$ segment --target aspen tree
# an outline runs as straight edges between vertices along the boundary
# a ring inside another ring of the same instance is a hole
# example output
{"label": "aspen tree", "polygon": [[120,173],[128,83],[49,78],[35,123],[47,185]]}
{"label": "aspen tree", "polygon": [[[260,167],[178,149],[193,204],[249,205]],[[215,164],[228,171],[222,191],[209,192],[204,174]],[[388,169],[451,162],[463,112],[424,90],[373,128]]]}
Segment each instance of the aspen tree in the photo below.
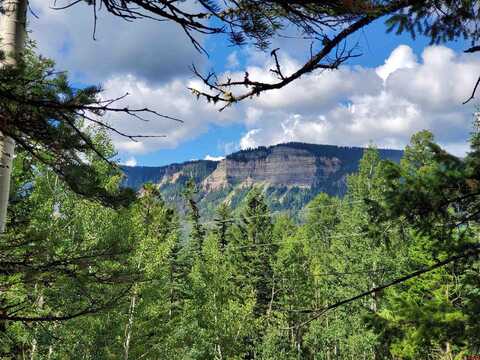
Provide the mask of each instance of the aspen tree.
{"label": "aspen tree", "polygon": [[[28,4],[28,0],[3,0],[3,13],[0,20],[0,49],[3,54],[0,63],[0,68],[7,66],[16,67],[23,52],[25,44],[26,24],[26,12]],[[6,218],[9,196],[12,162],[14,154],[14,142],[11,138],[0,133],[0,234],[5,231]]]}

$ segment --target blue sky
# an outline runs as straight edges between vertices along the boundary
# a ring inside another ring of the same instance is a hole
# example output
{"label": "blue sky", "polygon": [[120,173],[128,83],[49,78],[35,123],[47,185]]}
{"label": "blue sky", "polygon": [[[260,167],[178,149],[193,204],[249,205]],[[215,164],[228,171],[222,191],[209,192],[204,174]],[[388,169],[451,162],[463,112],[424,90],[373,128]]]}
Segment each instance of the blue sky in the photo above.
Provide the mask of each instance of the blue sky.
{"label": "blue sky", "polygon": [[210,125],[208,130],[204,133],[193,139],[185,142],[175,148],[169,149],[164,149],[139,156],[137,160],[139,165],[148,166],[159,166],[174,163],[178,163],[190,160],[204,159],[208,155],[215,157],[220,157],[230,152],[238,150],[237,143],[241,134],[245,133],[246,130],[244,126],[237,124],[228,126]]}
{"label": "blue sky", "polygon": [[[239,139],[247,132],[247,128],[239,124],[225,126],[217,125],[210,125],[208,131],[191,140],[185,142],[173,149],[164,149],[135,157],[137,164],[147,166],[155,166],[195,159],[203,159],[207,155],[218,157],[223,156],[231,150],[238,150],[233,144],[238,143]],[[407,33],[399,35],[385,33],[385,27],[382,21],[378,21],[357,34],[355,39],[361,47],[362,56],[351,60],[348,64],[369,67],[376,67],[383,64],[385,60],[394,49],[401,44],[410,46],[419,57],[423,49],[429,45],[429,39],[423,36],[413,39]],[[245,64],[245,59],[241,54],[242,50],[232,46],[226,41],[217,38],[208,40],[206,44],[212,69],[218,72],[225,71],[228,56],[234,51],[239,52],[238,59],[241,64]],[[456,41],[445,44],[450,48],[461,52],[469,45],[462,41]]]}
{"label": "blue sky", "polygon": [[[168,136],[164,139],[148,140],[135,144],[113,137],[122,162],[151,166],[224,155],[239,148],[273,144],[286,141],[298,141],[361,146],[372,142],[382,147],[403,147],[413,133],[426,128],[434,132],[439,142],[458,155],[465,152],[475,104],[461,106],[474,84],[480,69],[480,59],[475,55],[463,55],[462,51],[469,45],[462,42],[454,42],[438,46],[429,46],[428,39],[420,37],[414,40],[407,35],[386,34],[382,20],[378,21],[353,36],[348,44],[357,43],[362,56],[352,60],[339,71],[311,74],[286,88],[240,104],[220,113],[214,107],[196,99],[187,91],[187,86],[198,86],[189,69],[191,62],[206,70],[213,69],[219,74],[230,72],[240,77],[247,67],[251,76],[265,76],[270,66],[268,54],[262,54],[251,47],[236,48],[220,37],[205,39],[204,44],[210,56],[203,56],[195,51],[185,36],[175,25],[146,21],[134,24],[116,20],[104,13],[100,14],[97,42],[91,39],[91,14],[87,6],[75,11],[52,11],[45,0],[33,0],[32,4],[40,18],[30,21],[31,35],[37,42],[40,52],[56,60],[59,68],[68,70],[76,84],[103,84],[106,96],[117,96],[129,91],[128,105],[141,107],[147,106],[165,114],[185,119],[184,125],[155,119],[146,124],[114,116],[108,121],[126,132]],[[281,47],[280,56],[286,71],[293,71],[308,52],[308,43],[282,39],[273,45]]]}
{"label": "blue sky", "polygon": [[[180,162],[192,159],[203,159],[206,155],[217,156],[222,156],[226,154],[225,148],[227,144],[227,150],[236,149],[232,144],[239,141],[239,139],[247,130],[243,125],[222,126],[216,125],[210,126],[209,130],[196,138],[188,141],[173,149],[164,149],[137,157],[138,165],[151,166],[168,164],[174,162]],[[399,35],[385,33],[385,27],[382,21],[378,21],[357,34],[356,37],[361,47],[362,56],[351,60],[348,64],[372,67],[382,65],[385,60],[396,47],[402,44],[410,46],[418,56],[422,53],[423,49],[431,44],[429,39],[423,36],[418,37],[414,40],[406,33]],[[209,52],[211,67],[217,71],[224,71],[228,56],[233,51],[241,52],[241,50],[231,46],[227,41],[221,41],[217,38],[207,41],[206,48]],[[469,46],[463,41],[455,41],[444,44],[460,53]],[[239,56],[239,63],[244,63],[245,59]]]}

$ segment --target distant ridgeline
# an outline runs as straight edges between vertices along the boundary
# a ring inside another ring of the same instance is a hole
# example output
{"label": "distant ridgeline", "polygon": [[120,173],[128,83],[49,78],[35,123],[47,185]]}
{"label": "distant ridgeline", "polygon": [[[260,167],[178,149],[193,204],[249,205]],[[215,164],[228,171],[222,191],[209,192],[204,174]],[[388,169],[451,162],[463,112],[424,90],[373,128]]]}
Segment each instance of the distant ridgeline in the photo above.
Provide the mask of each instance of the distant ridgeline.
{"label": "distant ridgeline", "polygon": [[[199,160],[159,167],[123,167],[125,174],[124,186],[140,189],[144,183],[151,182],[158,185],[165,200],[175,204],[180,208],[183,208],[182,190],[188,179],[193,178],[198,186],[198,202],[203,214],[209,216],[220,203],[227,202],[234,209],[253,186],[261,186],[272,211],[283,210],[297,211],[301,208],[320,192],[325,192],[331,195],[342,196],[346,190],[346,177],[357,170],[359,162],[363,155],[364,148],[309,144],[293,142],[274,146],[243,150],[232,154],[220,161]],[[388,159],[398,162],[403,154],[401,150],[392,150],[378,149],[381,159]]]}

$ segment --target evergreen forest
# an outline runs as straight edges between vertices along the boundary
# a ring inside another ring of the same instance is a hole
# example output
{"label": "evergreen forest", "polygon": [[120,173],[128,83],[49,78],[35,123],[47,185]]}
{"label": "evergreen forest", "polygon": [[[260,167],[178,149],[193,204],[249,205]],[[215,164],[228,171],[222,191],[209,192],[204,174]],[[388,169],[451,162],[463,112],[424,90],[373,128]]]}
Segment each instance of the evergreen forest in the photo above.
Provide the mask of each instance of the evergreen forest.
{"label": "evergreen forest", "polygon": [[[24,151],[15,158],[12,206],[8,232],[1,240],[0,352],[3,359],[376,359],[459,359],[479,351],[480,315],[478,244],[478,224],[468,220],[452,225],[463,212],[458,202],[437,213],[415,214],[423,199],[434,205],[434,196],[444,197],[438,191],[447,176],[460,178],[460,171],[468,168],[468,158],[461,160],[448,156],[436,146],[430,133],[422,132],[414,136],[400,164],[381,160],[374,147],[365,151],[358,172],[349,176],[347,194],[342,198],[320,194],[305,207],[302,221],[294,221],[286,215],[273,214],[266,204],[261,189],[253,188],[236,210],[225,204],[217,209],[214,221],[203,221],[199,214],[194,181],[188,182],[183,194],[188,213],[181,216],[163,200],[156,186],[148,184],[130,205],[119,208],[109,207],[72,192],[57,174]],[[89,160],[101,176],[101,185],[113,193],[120,191],[121,176],[92,152]],[[105,132],[90,129],[105,158],[114,153]],[[477,136],[472,136],[472,155],[477,145]]]}

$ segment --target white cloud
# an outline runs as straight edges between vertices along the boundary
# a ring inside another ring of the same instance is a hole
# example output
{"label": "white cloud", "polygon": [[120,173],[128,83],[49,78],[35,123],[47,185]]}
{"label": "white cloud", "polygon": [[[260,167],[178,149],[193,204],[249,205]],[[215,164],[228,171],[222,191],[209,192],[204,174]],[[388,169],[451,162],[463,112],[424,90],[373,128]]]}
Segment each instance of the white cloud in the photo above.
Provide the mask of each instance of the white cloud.
{"label": "white cloud", "polygon": [[[251,107],[250,111],[258,110],[269,111],[286,109],[300,113],[315,111],[339,102],[349,96],[376,93],[382,89],[382,79],[371,69],[359,67],[345,67],[336,70],[319,72],[304,76],[281,89],[267,92],[249,102],[245,102],[242,106],[247,106]],[[249,74],[250,79],[257,81],[272,82],[279,81],[270,70],[274,67],[271,59],[265,57],[265,62],[261,65],[249,66],[245,69]],[[290,74],[297,70],[301,64],[295,60],[285,55],[280,57],[282,64],[282,71],[285,75]],[[227,71],[222,78],[243,79],[244,72],[231,73]],[[251,61],[257,62],[259,60],[255,58]]]}
{"label": "white cloud", "polygon": [[425,129],[432,130],[439,141],[458,153],[466,147],[460,145],[467,141],[471,127],[473,107],[461,105],[471,92],[476,77],[480,72],[480,60],[478,56],[467,56],[455,54],[452,50],[442,46],[432,46],[425,48],[419,62],[409,47],[403,45],[396,48],[382,66],[375,68],[345,67],[339,71],[311,74],[274,93],[266,94],[249,104],[249,113],[258,114],[253,122],[249,120],[245,122],[249,130],[239,142],[242,148],[292,141],[362,146],[372,142],[380,146],[401,148],[406,144],[413,133]]}
{"label": "white cloud", "polygon": [[135,157],[131,157],[129,158],[125,161],[124,165],[129,166],[136,166],[137,164],[137,159],[136,161]]}
{"label": "white cloud", "polygon": [[417,64],[417,58],[412,49],[408,46],[404,45],[401,45],[397,47],[385,61],[384,65],[380,66],[376,68],[376,72],[380,78],[381,78],[385,81],[389,75],[400,69],[407,68],[414,68]]}
{"label": "white cloud", "polygon": [[97,22],[95,38],[93,40],[94,24],[93,7],[82,2],[66,10],[53,10],[54,6],[60,7],[70,2],[66,0],[30,0],[30,5],[39,18],[29,17],[30,36],[36,41],[41,53],[56,60],[60,70],[67,70],[79,81],[97,84],[110,77],[130,73],[150,82],[158,82],[170,80],[179,75],[190,74],[189,65],[205,61],[205,57],[196,51],[180,27],[172,22],[163,22],[147,19],[132,21],[126,21],[107,12],[104,8],[97,11]]}
{"label": "white cloud", "polygon": [[204,160],[215,161],[220,161],[224,159],[226,157],[222,156],[216,156],[206,155],[204,159]]}
{"label": "white cloud", "polygon": [[234,69],[239,67],[240,65],[240,64],[237,53],[235,50],[234,52],[230,53],[227,58],[227,65],[226,63],[227,68]]}
{"label": "white cloud", "polygon": [[[240,143],[240,148],[243,149],[248,149],[257,147],[260,145],[257,140],[256,137],[260,134],[261,136],[262,129],[251,129],[241,138]],[[278,143],[280,141],[274,141],[274,143]]]}
{"label": "white cloud", "polygon": [[421,104],[424,111],[447,111],[453,107],[462,108],[461,103],[467,99],[473,88],[474,80],[478,75],[480,62],[478,56],[465,56],[457,55],[450,49],[443,46],[432,46],[427,48],[423,51],[422,58],[423,62],[415,67],[410,69],[406,68],[401,69],[391,74],[386,81],[386,90],[391,93],[403,98],[411,102]]}
{"label": "white cloud", "polygon": [[116,104],[117,107],[142,108],[147,107],[160,113],[184,120],[184,124],[159,117],[152,114],[143,114],[144,121],[119,113],[107,114],[106,119],[113,127],[122,132],[131,135],[142,135],[153,136],[153,138],[142,138],[135,142],[116,134],[112,134],[113,141],[119,151],[130,154],[146,153],[165,148],[174,148],[183,142],[194,138],[207,131],[209,124],[214,123],[219,125],[232,123],[235,119],[235,112],[225,112],[219,113],[214,106],[201,100],[197,101],[186,87],[190,84],[182,77],[160,85],[153,85],[132,75],[114,77],[105,82],[105,93],[102,95],[106,98],[116,98],[127,93],[131,95]]}
{"label": "white cloud", "polygon": [[[103,83],[106,99],[120,96],[127,92],[132,94],[117,106],[148,107],[161,113],[186,120],[183,124],[151,116],[145,122],[117,114],[110,114],[106,119],[121,131],[134,135],[166,136],[134,142],[113,134],[113,141],[122,155],[142,154],[165,148],[173,148],[208,131],[210,124],[227,125],[240,122],[247,130],[237,143],[230,142],[221,145],[226,153],[242,148],[292,141],[349,145],[365,145],[372,141],[380,146],[403,147],[413,132],[430,128],[436,135],[438,140],[457,153],[465,152],[465,143],[471,129],[473,106],[460,104],[470,95],[476,78],[480,72],[480,57],[475,54],[463,55],[443,46],[428,46],[418,58],[409,46],[399,45],[381,65],[375,68],[356,66],[343,66],[339,70],[319,72],[306,75],[282,89],[268,92],[219,113],[216,108],[202,100],[197,101],[186,88],[191,85],[199,86],[199,81],[191,79],[188,67],[192,62],[206,62],[205,58],[198,54],[176,24],[145,20],[128,23],[103,11],[98,12],[97,40],[93,41],[93,19],[92,8],[81,3],[67,10],[57,11],[50,8],[54,0],[30,0],[31,4],[40,19],[30,18],[31,36],[37,41],[41,53],[57,60],[59,68],[71,71],[77,81]],[[269,70],[273,67],[272,59],[266,54],[248,49],[231,52],[226,60],[226,67],[231,70],[223,76],[244,78],[244,71],[248,71],[252,80],[274,81],[274,75]],[[285,52],[279,52],[283,72],[288,75],[298,68],[299,62]],[[292,54],[299,53],[294,49],[301,45],[298,40],[283,40]],[[239,68],[245,59],[248,65],[243,69]]]}
{"label": "white cloud", "polygon": [[[108,117],[112,125],[129,134],[154,135],[167,135],[165,138],[143,139],[137,143],[117,136],[113,138],[117,147],[122,153],[133,154],[145,153],[165,148],[173,148],[208,131],[209,124],[224,125],[240,123],[245,126],[246,132],[237,143],[223,144],[225,154],[240,148],[248,148],[290,141],[363,146],[372,142],[380,146],[395,148],[404,147],[413,133],[425,129],[433,130],[439,141],[458,152],[467,139],[471,128],[473,106],[461,104],[468,97],[474,84],[475,76],[480,73],[480,57],[459,55],[447,48],[440,46],[427,47],[418,60],[408,46],[401,46],[394,50],[384,64],[376,68],[346,66],[337,71],[319,72],[307,75],[280,90],[264,93],[260,97],[240,103],[220,113],[216,107],[201,100],[197,101],[186,88],[199,82],[182,76],[156,86],[134,75],[113,76],[105,83],[106,97],[115,97],[127,92],[133,94],[118,106],[128,104],[132,107],[150,107],[162,113],[184,119],[184,124],[152,117],[148,123],[115,114]],[[269,59],[262,67],[255,65],[247,68],[252,79],[258,76],[268,80]],[[287,57],[285,71],[292,71],[297,64]],[[228,76],[242,76],[240,72]],[[221,139],[214,139],[221,144]]]}

